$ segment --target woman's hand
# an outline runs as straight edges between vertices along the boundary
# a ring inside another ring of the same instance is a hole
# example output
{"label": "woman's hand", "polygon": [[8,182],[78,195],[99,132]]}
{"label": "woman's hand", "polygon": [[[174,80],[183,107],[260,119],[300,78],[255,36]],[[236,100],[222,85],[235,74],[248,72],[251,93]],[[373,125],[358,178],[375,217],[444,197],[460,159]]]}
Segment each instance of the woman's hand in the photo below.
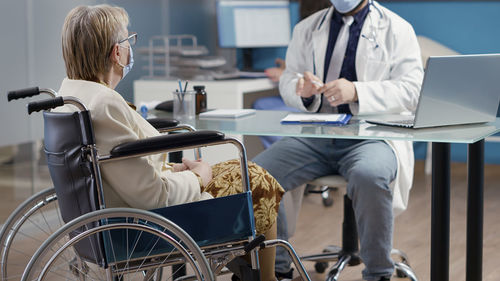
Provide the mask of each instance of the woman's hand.
{"label": "woman's hand", "polygon": [[182,163],[176,163],[172,165],[172,167],[174,172],[178,172],[183,171],[188,169],[187,166]]}
{"label": "woman's hand", "polygon": [[206,162],[202,161],[201,159],[196,161],[190,160],[186,158],[182,158],[182,162],[187,168],[189,170],[195,173],[201,177],[203,184],[203,186],[207,186],[210,181],[211,181],[212,177],[212,169],[210,165]]}

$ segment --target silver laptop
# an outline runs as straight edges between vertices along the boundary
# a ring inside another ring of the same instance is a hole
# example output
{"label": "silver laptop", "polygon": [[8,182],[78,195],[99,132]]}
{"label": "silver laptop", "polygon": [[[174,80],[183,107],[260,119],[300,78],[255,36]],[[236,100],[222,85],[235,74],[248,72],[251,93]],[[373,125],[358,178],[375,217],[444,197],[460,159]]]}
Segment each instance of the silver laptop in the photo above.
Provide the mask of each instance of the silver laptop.
{"label": "silver laptop", "polygon": [[397,120],[365,120],[373,124],[395,126],[411,128],[421,128],[452,125],[488,122],[495,120],[500,100],[500,54],[482,54],[480,55],[466,55],[431,57],[428,60],[417,108],[414,116],[403,116]]}

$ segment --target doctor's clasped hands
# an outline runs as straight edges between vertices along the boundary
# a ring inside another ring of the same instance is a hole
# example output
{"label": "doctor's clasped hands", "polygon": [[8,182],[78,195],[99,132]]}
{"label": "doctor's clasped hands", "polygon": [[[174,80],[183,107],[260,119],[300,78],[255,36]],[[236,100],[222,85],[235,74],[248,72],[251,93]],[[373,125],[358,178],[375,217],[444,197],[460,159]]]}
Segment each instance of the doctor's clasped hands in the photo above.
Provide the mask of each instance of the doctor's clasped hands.
{"label": "doctor's clasped hands", "polygon": [[354,83],[344,78],[337,79],[324,84],[323,84],[319,78],[310,72],[306,71],[303,75],[298,75],[299,77],[296,88],[296,94],[303,98],[308,98],[321,93],[325,96],[332,107],[352,102],[356,102],[358,98]]}

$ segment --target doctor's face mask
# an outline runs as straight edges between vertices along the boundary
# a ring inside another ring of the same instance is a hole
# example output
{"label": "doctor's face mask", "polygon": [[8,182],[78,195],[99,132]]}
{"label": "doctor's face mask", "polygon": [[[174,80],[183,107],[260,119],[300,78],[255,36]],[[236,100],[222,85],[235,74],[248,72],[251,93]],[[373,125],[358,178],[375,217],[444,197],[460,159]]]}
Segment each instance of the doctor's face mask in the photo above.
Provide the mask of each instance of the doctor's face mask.
{"label": "doctor's face mask", "polygon": [[363,0],[330,0],[336,10],[343,14],[347,13],[351,11],[359,5]]}

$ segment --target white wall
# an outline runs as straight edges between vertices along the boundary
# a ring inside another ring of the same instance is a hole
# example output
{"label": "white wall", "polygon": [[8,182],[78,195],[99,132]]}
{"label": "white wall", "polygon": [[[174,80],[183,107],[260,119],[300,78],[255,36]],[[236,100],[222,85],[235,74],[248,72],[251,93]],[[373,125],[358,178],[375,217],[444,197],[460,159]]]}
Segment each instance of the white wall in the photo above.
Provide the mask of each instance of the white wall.
{"label": "white wall", "polygon": [[2,43],[0,53],[0,132],[0,146],[40,139],[42,134],[41,114],[34,114],[28,116],[25,107],[27,100],[20,100],[7,103],[6,93],[10,90],[32,86],[39,86],[45,88],[58,88],[61,80],[65,75],[63,62],[60,49],[60,31],[65,17],[69,10],[79,4],[96,4],[94,0],[2,0],[0,4],[0,31]]}
{"label": "white wall", "polygon": [[[29,123],[23,106],[19,104],[7,105],[6,92],[10,88],[22,87],[28,83],[28,78],[27,71],[28,67],[26,36],[27,38],[27,27],[26,16],[27,6],[25,1],[8,0],[0,2],[0,33],[3,37],[0,49],[0,128],[0,145],[12,143],[15,140],[24,140],[28,139],[29,130],[28,129]],[[12,126],[13,122],[18,129],[12,131]],[[16,76],[11,74],[16,72]]]}
{"label": "white wall", "polygon": [[[121,6],[127,10],[130,16],[131,30],[139,32],[140,38],[139,45],[145,45],[149,36],[168,34],[168,22],[165,17],[168,7],[168,0],[43,0],[0,0],[0,9],[0,77],[0,146],[9,145],[41,139],[43,134],[42,118],[40,113],[35,113],[28,117],[25,107],[28,100],[19,100],[8,103],[6,96],[8,91],[33,86],[38,86],[42,88],[52,88],[57,90],[65,73],[60,44],[60,35],[65,16],[74,7],[78,5],[92,5],[102,3]],[[132,80],[141,77],[140,62],[138,67],[134,67],[134,71],[119,86],[118,91],[130,100],[132,96]]]}

